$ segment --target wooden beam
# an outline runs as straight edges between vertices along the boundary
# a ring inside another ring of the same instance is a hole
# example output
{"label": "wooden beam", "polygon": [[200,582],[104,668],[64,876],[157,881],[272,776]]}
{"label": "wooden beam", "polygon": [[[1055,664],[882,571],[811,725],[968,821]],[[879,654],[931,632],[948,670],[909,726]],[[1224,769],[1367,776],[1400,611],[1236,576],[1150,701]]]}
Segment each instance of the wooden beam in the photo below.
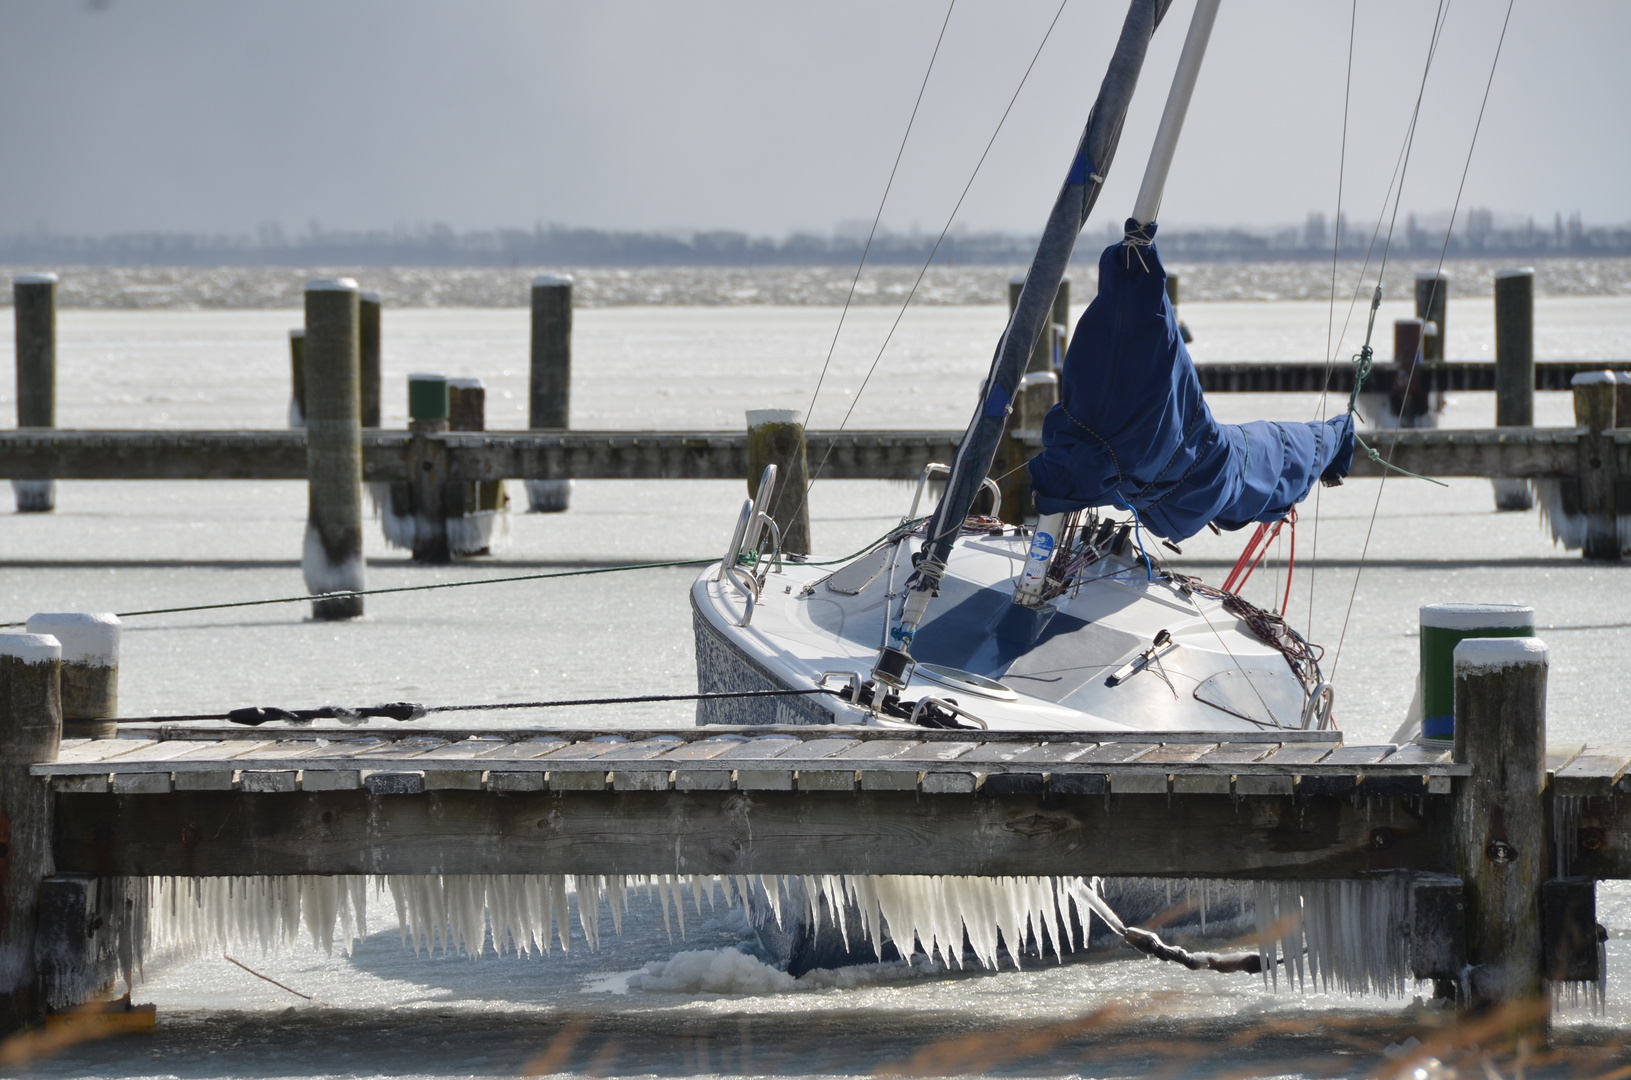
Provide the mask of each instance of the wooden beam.
{"label": "wooden beam", "polygon": [[258,793],[199,791],[128,795],[65,793],[56,795],[57,871],[103,875],[470,874],[509,873],[857,873],[989,875],[1079,875],[1250,878],[1347,878],[1384,870],[1446,871],[1452,866],[1447,799],[1430,797],[1379,799],[1357,806],[1347,797],[1305,799],[1211,795],[1144,796],[920,795],[914,792],[601,791],[569,793],[437,791],[408,795],[371,794],[365,791]]}
{"label": "wooden beam", "polygon": [[[23,479],[307,479],[304,432],[86,431],[27,429],[0,432],[0,477]],[[562,431],[446,433],[429,437],[446,446],[449,480],[548,479],[745,479],[749,470],[746,432],[612,432]],[[1465,430],[1418,429],[1365,434],[1368,442],[1399,467],[1425,475],[1504,478],[1571,477],[1577,474],[1576,429],[1500,428]],[[809,461],[820,477],[846,479],[915,479],[929,461],[950,461],[963,433],[948,431],[807,432]],[[362,435],[365,481],[406,480],[411,474],[411,440],[408,433],[367,430]],[[1631,475],[1631,429],[1609,432],[1621,475]],[[1380,476],[1380,467],[1357,454],[1354,476]],[[1026,445],[1040,446],[1039,432],[1013,432]]]}

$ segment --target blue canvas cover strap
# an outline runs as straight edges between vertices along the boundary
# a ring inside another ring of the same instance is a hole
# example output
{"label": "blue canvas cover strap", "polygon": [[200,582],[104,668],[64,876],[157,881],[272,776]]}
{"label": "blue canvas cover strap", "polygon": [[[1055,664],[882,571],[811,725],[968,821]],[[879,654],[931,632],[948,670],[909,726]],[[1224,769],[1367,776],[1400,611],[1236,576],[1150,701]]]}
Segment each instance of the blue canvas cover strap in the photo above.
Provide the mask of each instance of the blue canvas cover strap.
{"label": "blue canvas cover strap", "polygon": [[1166,293],[1166,275],[1153,240],[1155,224],[1140,227],[1130,220],[1126,226],[1134,242],[1114,244],[1101,254],[1099,292],[1079,322],[1062,366],[1060,404],[1051,409],[1043,424],[1044,449],[1029,464],[1039,514],[1052,514],[1099,506],[1131,506],[1151,532],[1178,542],[1197,533],[1210,522],[1227,529],[1278,519],[1308,495],[1316,478],[1334,483],[1349,473],[1354,445],[1352,417],[1347,413],[1323,422],[1255,422],[1243,425],[1221,424],[1211,415]]}

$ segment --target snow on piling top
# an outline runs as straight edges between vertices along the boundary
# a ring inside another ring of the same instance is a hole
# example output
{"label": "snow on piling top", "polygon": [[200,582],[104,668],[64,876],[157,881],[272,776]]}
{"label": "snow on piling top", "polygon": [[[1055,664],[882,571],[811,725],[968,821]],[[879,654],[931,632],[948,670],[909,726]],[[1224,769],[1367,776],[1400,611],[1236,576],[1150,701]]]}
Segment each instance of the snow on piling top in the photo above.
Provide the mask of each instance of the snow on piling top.
{"label": "snow on piling top", "polygon": [[1617,383],[1616,373],[1608,370],[1598,371],[1581,372],[1574,375],[1571,380],[1571,386],[1610,384]]}
{"label": "snow on piling top", "polygon": [[1543,640],[1531,637],[1508,637],[1504,638],[1469,638],[1457,643],[1453,655],[1454,667],[1457,678],[1517,666],[1536,665],[1545,666],[1548,661],[1548,650]]}
{"label": "snow on piling top", "polygon": [[373,290],[364,290],[359,293],[359,301],[377,304],[381,304],[382,300],[380,292]]}
{"label": "snow on piling top", "polygon": [[14,285],[28,285],[57,284],[59,280],[58,274],[51,272],[38,273],[32,272],[15,275],[13,279]]}
{"label": "snow on piling top", "polygon": [[747,425],[749,429],[768,424],[787,424],[799,422],[799,411],[791,409],[753,409],[746,412]]}
{"label": "snow on piling top", "polygon": [[29,634],[53,636],[60,644],[62,662],[107,667],[118,667],[122,623],[111,613],[68,612],[64,613],[38,613],[28,619],[26,629]]}
{"label": "snow on piling top", "polygon": [[311,279],[306,283],[305,290],[309,292],[316,291],[344,291],[355,292],[359,290],[358,281],[349,277],[339,277],[335,278],[323,278]]}
{"label": "snow on piling top", "polygon": [[303,339],[306,334],[305,327],[299,327],[297,328],[292,328],[288,331],[290,339]]}
{"label": "snow on piling top", "polygon": [[455,377],[447,380],[449,387],[463,390],[480,389],[484,388],[482,381],[478,378],[472,377]]}
{"label": "snow on piling top", "polygon": [[1534,623],[1533,607],[1527,605],[1501,604],[1444,603],[1424,605],[1420,608],[1420,627],[1427,628],[1458,630],[1532,628]]}
{"label": "snow on piling top", "polygon": [[0,656],[19,659],[28,664],[37,664],[61,660],[62,650],[59,642],[54,636],[28,633],[0,633]]}
{"label": "snow on piling top", "polygon": [[1536,270],[1532,267],[1517,267],[1515,268],[1506,268],[1496,270],[1494,276],[1497,279],[1526,276],[1533,277]]}
{"label": "snow on piling top", "polygon": [[532,287],[542,287],[571,286],[574,282],[574,278],[568,274],[538,274],[532,280]]}
{"label": "snow on piling top", "polygon": [[1442,270],[1417,270],[1414,275],[1416,280],[1437,280],[1448,281],[1451,275],[1448,271]]}

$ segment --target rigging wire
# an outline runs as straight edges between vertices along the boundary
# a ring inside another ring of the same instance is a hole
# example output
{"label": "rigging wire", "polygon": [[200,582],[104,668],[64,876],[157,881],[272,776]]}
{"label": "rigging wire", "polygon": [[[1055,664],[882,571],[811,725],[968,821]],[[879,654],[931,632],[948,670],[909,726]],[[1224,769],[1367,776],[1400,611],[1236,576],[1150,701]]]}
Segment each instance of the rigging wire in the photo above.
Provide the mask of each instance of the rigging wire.
{"label": "rigging wire", "polygon": [[[1329,384],[1335,361],[1335,344],[1332,340],[1344,194],[1346,150],[1350,112],[1352,73],[1357,15],[1357,0],[1352,0],[1345,84],[1342,132],[1339,156],[1339,171],[1335,215],[1333,221],[1332,258],[1328,315],[1326,367],[1317,419],[1321,423],[1326,419]],[[1312,637],[1315,593],[1315,579],[1322,484],[1316,484],[1311,547],[1309,563],[1309,605],[1305,636]],[[1288,608],[1283,606],[1281,614],[1288,614]]]}
{"label": "rigging wire", "polygon": [[[542,573],[338,592],[172,607],[113,613],[119,619],[143,616],[329,600],[399,593],[421,592],[484,585],[512,583],[597,575],[651,569],[707,566],[717,560],[703,558],[592,567]],[[855,553],[834,559],[802,560],[799,565],[822,566],[846,563],[872,550],[905,526],[896,526]],[[26,620],[0,623],[0,628],[26,627]]]}
{"label": "rigging wire", "polygon": [[[1498,65],[1515,0],[1509,0],[1480,105],[1478,114],[1470,141],[1449,222],[1446,227],[1445,234],[1437,264],[1436,271],[1441,273],[1468,174],[1475,149],[1493,80]],[[1332,667],[1333,680],[1340,661],[1341,652],[1364,564],[1388,473],[1385,469],[1379,483],[1358,565],[1356,569],[1354,583]],[[1407,376],[1405,390],[1407,396],[1419,365],[1414,365]],[[1390,467],[1398,446],[1396,438],[1390,447],[1386,464]],[[1396,199],[1394,210],[1395,219],[1399,205]],[[1384,249],[1383,268],[1386,264],[1386,249]],[[1391,241],[1392,228],[1390,224],[1389,235]],[[1434,49],[1437,44],[1435,32]]]}
{"label": "rigging wire", "polygon": [[[841,432],[845,427],[917,292],[927,271],[945,238],[1016,102],[1069,0],[1062,0],[1057,10],[989,140],[927,257],[919,271],[888,332],[837,429]],[[834,447],[829,445],[820,462],[810,474],[806,494],[818,479]]]}
{"label": "rigging wire", "polygon": [[951,0],[941,27],[888,179],[841,312],[818,379],[805,414],[807,424],[810,420],[827,374],[843,327],[874,239],[906,146],[937,58],[956,0]]}

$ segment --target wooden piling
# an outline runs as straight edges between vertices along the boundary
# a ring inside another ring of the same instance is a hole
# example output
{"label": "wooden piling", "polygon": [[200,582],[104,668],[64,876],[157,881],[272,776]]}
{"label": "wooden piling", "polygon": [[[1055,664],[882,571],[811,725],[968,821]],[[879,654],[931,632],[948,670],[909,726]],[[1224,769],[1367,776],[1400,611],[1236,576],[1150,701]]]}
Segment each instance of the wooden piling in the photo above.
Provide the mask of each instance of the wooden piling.
{"label": "wooden piling", "polygon": [[1617,561],[1620,557],[1616,501],[1618,470],[1614,441],[1604,433],[1616,426],[1616,403],[1618,380],[1612,371],[1580,373],[1571,380],[1576,426],[1584,430],[1576,448],[1579,492],[1578,511],[1583,520],[1584,534],[1581,553],[1587,558]]}
{"label": "wooden piling", "polygon": [[[509,504],[503,480],[479,480],[475,481],[449,481],[444,488],[444,502],[450,551],[460,555],[489,555],[508,538],[505,513]],[[479,432],[485,430],[485,389],[479,378],[448,379],[448,430],[458,432]]]}
{"label": "wooden piling", "polygon": [[306,385],[305,348],[305,328],[292,328],[289,332],[289,337],[291,372],[291,395],[288,416],[290,429],[303,429],[306,425],[305,389]]}
{"label": "wooden piling", "polygon": [[[1533,425],[1535,382],[1533,337],[1533,268],[1498,269],[1494,277],[1495,341],[1496,425],[1500,427],[1527,427]],[[1533,507],[1533,494],[1526,481],[1494,480],[1493,485],[1497,510],[1524,511]]]}
{"label": "wooden piling", "polygon": [[1180,298],[1180,276],[1169,271],[1167,275],[1165,288],[1168,300],[1173,310],[1182,342],[1187,345],[1192,342],[1193,338],[1189,329],[1178,314]]}
{"label": "wooden piling", "polygon": [[412,521],[412,556],[415,562],[438,564],[451,562],[452,554],[447,535],[447,468],[445,448],[440,442],[426,437],[450,430],[451,394],[447,377],[432,373],[414,373],[408,377],[410,429],[414,437],[409,459],[413,462],[413,478],[405,485],[410,493],[405,504]]}
{"label": "wooden piling", "polygon": [[782,409],[765,409],[747,411],[748,449],[748,483],[750,495],[757,499],[757,485],[766,465],[777,465],[776,487],[772,495],[768,512],[781,531],[781,547],[784,554],[808,555],[812,549],[807,494],[809,486],[808,456],[805,430],[795,411]]}
{"label": "wooden piling", "polygon": [[[19,428],[55,428],[56,372],[56,325],[57,275],[49,272],[17,275],[13,280],[17,422]],[[48,512],[54,509],[56,485],[54,480],[12,480],[15,504],[17,512]]]}
{"label": "wooden piling", "polygon": [[[1027,364],[1026,373],[1056,371],[1062,362],[1065,348],[1068,343],[1069,325],[1070,277],[1064,276],[1061,281],[1053,302],[1049,322],[1035,344]],[[1026,274],[1015,274],[1009,279],[1009,312],[1013,312],[1026,279]]]}
{"label": "wooden piling", "polygon": [[[359,383],[358,287],[353,279],[315,279],[306,285],[306,415],[309,507],[303,558],[304,581],[311,593],[358,591],[367,587],[362,545],[362,461]],[[360,617],[364,611],[363,597],[349,596],[313,601],[313,618],[331,620]]]}
{"label": "wooden piling", "polygon": [[0,634],[0,1034],[43,1023],[45,1009],[35,952],[40,883],[53,873],[53,800],[46,780],[29,775],[30,765],[56,760],[61,738],[60,645],[53,636],[26,634]]}
{"label": "wooden piling", "polygon": [[374,291],[361,291],[359,295],[359,362],[361,426],[366,429],[381,427],[381,295]]}
{"label": "wooden piling", "polygon": [[60,696],[64,738],[110,738],[116,734],[117,698],[119,657],[122,626],[117,616],[110,613],[65,612],[61,613],[37,613],[27,620],[26,633],[56,637],[61,649]]}
{"label": "wooden piling", "polygon": [[[532,281],[531,302],[532,312],[529,405],[529,429],[564,429],[569,427],[571,370],[572,300],[573,280],[569,275],[537,275]],[[530,512],[565,512],[570,505],[571,480],[530,480],[526,482]]]}
{"label": "wooden piling", "polygon": [[1422,358],[1425,339],[1426,323],[1421,318],[1397,319],[1394,325],[1394,379],[1388,394],[1388,402],[1400,428],[1431,426],[1431,421],[1423,423],[1422,418],[1430,416],[1432,411],[1430,387],[1427,379],[1416,369]]}
{"label": "wooden piling", "polygon": [[1454,761],[1471,766],[1471,774],[1454,782],[1454,835],[1458,874],[1465,884],[1469,1005],[1477,1009],[1503,1005],[1531,1008],[1543,1027],[1547,997],[1543,989],[1540,890],[1548,864],[1543,791],[1545,783],[1545,706],[1548,663],[1546,646],[1536,638],[1465,639],[1454,650],[1456,685]]}
{"label": "wooden piling", "polygon": [[1422,360],[1429,362],[1441,361],[1445,359],[1447,300],[1449,285],[1448,272],[1418,271],[1415,277],[1415,294],[1416,316],[1429,324],[1425,329],[1422,354]]}

